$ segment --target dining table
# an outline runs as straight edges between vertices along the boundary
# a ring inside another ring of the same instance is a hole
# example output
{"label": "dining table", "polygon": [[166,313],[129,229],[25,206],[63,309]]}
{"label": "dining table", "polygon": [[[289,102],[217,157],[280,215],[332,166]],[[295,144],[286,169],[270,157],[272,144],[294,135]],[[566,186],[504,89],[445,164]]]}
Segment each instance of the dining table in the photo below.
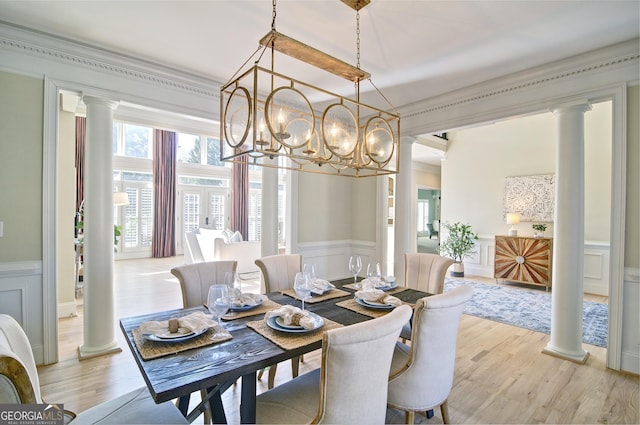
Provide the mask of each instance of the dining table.
{"label": "dining table", "polygon": [[[152,397],[156,403],[177,399],[182,401],[177,405],[190,423],[206,408],[206,403],[210,404],[214,423],[225,423],[226,418],[220,395],[241,378],[240,409],[240,423],[255,423],[256,405],[257,372],[270,366],[321,348],[322,344],[322,332],[332,328],[350,325],[372,319],[385,313],[389,310],[365,309],[354,302],[354,294],[357,289],[352,278],[332,281],[335,288],[325,294],[306,300],[305,309],[323,318],[325,324],[320,328],[304,335],[294,335],[276,331],[265,326],[265,309],[274,309],[287,304],[299,307],[301,303],[292,290],[267,294],[264,307],[238,313],[231,312],[224,318],[224,326],[231,338],[212,344],[207,333],[185,343],[173,344],[143,340],[138,327],[144,322],[161,321],[187,316],[195,312],[207,312],[206,307],[185,308],[153,313],[120,319],[120,327]],[[432,294],[403,287],[396,287],[388,293],[412,306],[419,299]],[[190,394],[206,389],[208,395],[195,407],[188,411],[188,398]]]}

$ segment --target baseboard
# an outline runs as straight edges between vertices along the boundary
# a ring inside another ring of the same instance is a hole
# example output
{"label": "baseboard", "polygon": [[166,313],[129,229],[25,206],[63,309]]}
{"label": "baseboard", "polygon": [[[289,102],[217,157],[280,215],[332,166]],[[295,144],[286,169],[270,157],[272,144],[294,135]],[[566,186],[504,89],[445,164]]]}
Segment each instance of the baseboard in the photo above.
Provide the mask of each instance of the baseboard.
{"label": "baseboard", "polygon": [[76,317],[77,315],[76,304],[75,302],[67,302],[65,303],[59,303],[58,306],[58,318],[72,317]]}
{"label": "baseboard", "polygon": [[627,352],[629,351],[623,351],[621,357],[621,370],[638,375],[640,375],[640,357],[639,353]]}

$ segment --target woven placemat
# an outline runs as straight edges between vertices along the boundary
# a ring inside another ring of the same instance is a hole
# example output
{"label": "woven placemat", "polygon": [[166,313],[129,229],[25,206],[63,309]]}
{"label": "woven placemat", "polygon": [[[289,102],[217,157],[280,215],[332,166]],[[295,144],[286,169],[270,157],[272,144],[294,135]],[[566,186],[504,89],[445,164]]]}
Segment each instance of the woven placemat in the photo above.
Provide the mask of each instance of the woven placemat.
{"label": "woven placemat", "polygon": [[370,309],[360,305],[355,300],[354,298],[348,300],[336,303],[337,306],[351,310],[356,312],[373,318],[377,318],[382,316],[386,314],[392,310]]}
{"label": "woven placemat", "polygon": [[[330,299],[339,298],[351,295],[349,292],[338,289],[333,289],[327,292],[322,295],[313,295],[312,297],[305,300],[305,304],[311,304],[320,302],[325,301]],[[296,293],[294,289],[288,289],[281,292],[284,295],[286,295],[298,300],[300,300]]]}
{"label": "woven placemat", "polygon": [[244,311],[231,311],[226,314],[222,317],[222,320],[227,321],[233,320],[265,313],[272,310],[279,308],[281,305],[273,301],[266,299],[262,304],[255,308],[250,310]]}
{"label": "woven placemat", "polygon": [[268,326],[266,320],[248,322],[247,326],[271,341],[280,347],[286,350],[292,350],[322,340],[323,332],[332,329],[343,327],[345,325],[324,318],[324,324],[321,328],[307,333],[294,333],[280,332],[273,329]]}
{"label": "woven placemat", "polygon": [[144,360],[148,360],[174,354],[191,349],[205,346],[225,341],[232,339],[231,334],[225,331],[214,338],[212,338],[215,332],[215,328],[211,328],[201,335],[197,337],[181,342],[173,343],[169,343],[150,341],[144,338],[139,328],[132,329],[132,333],[136,347],[141,356]]}
{"label": "woven placemat", "polygon": [[[404,286],[399,286],[395,288],[384,292],[388,294],[394,294],[408,290],[410,288],[408,288]],[[361,289],[359,284],[352,284],[354,283],[350,284],[343,285],[344,288],[352,289],[357,291]]]}

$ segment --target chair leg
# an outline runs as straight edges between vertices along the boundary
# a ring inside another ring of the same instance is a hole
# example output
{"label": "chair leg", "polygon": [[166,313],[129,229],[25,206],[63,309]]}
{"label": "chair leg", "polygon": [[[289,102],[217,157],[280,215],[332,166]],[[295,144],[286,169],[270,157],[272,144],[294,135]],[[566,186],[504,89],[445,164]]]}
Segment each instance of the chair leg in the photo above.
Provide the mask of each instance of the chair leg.
{"label": "chair leg", "polygon": [[262,368],[258,373],[257,378],[258,380],[262,380],[261,379],[266,368]]}
{"label": "chair leg", "polygon": [[448,400],[446,400],[441,404],[440,409],[441,407],[441,412],[444,424],[448,424],[450,423],[448,411]]}
{"label": "chair leg", "polygon": [[[210,403],[206,403],[205,405],[205,409],[203,413],[203,422],[205,425],[207,424],[211,424],[211,412]],[[206,398],[207,394],[206,390],[202,389],[201,391],[201,395],[202,399]]]}
{"label": "chair leg", "polygon": [[272,389],[274,386],[275,380],[275,376],[277,369],[277,364],[274,364],[269,367],[268,374],[268,389]]}
{"label": "chair leg", "polygon": [[408,424],[414,424],[415,419],[415,415],[414,411],[406,411],[405,414],[405,423]]}
{"label": "chair leg", "polygon": [[291,360],[292,373],[292,377],[294,378],[298,376],[299,372],[299,362],[301,361],[301,357],[293,357]]}

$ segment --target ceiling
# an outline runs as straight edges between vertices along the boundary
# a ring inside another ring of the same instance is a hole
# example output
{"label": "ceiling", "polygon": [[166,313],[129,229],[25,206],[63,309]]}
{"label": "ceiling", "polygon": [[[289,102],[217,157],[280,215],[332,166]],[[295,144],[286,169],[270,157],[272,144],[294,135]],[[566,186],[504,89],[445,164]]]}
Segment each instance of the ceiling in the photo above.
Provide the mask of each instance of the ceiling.
{"label": "ceiling", "polygon": [[[639,36],[640,1],[593,0],[589,1],[488,1],[373,0],[360,12],[360,67],[371,74],[371,80],[384,96],[377,93],[372,85],[363,82],[361,89],[363,102],[388,109],[387,101],[397,107],[498,77],[634,38]],[[271,30],[272,2],[268,0],[99,1],[95,0],[57,1],[0,1],[0,20],[118,52],[224,83],[233,75],[258,47],[258,40]],[[356,12],[338,0],[280,0],[277,5],[276,26],[278,31],[356,66]],[[322,71],[305,69],[304,81],[347,96],[353,95],[353,84]],[[276,63],[293,76],[301,63],[284,57]],[[424,161],[435,163],[440,160],[426,153]]]}

